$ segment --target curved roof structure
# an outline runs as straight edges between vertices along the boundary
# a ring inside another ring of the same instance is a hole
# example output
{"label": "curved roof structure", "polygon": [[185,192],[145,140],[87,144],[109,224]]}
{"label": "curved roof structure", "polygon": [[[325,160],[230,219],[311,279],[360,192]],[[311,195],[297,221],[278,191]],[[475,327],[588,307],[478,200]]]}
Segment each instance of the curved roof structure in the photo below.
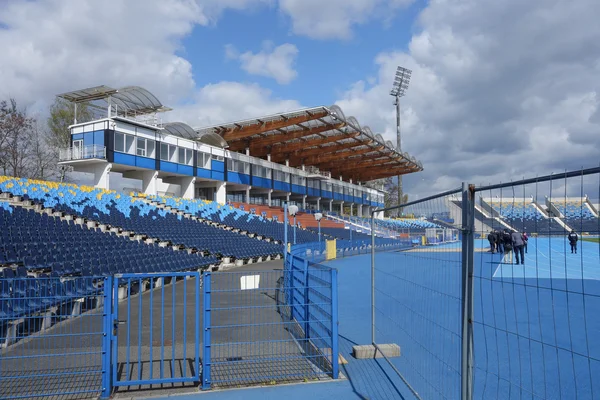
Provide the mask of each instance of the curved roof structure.
{"label": "curved roof structure", "polygon": [[252,156],[266,158],[270,155],[271,161],[281,163],[287,160],[292,167],[311,166],[331,173],[332,177],[341,177],[345,180],[365,181],[422,171],[422,164],[408,154],[397,152],[390,141],[385,141],[380,134],[375,135],[368,126],[361,126],[353,116],[346,117],[339,106],[334,105],[329,107],[322,106],[197,129],[200,135],[214,134],[226,141],[231,151],[245,152],[247,148]]}
{"label": "curved roof structure", "polygon": [[167,133],[187,139],[194,140],[217,147],[223,148],[227,148],[227,142],[218,134],[207,132],[198,133],[191,127],[185,123],[181,122],[172,122],[163,124],[163,128]]}
{"label": "curved roof structure", "polygon": [[163,128],[167,133],[187,139],[195,140],[197,137],[197,135],[193,128],[185,123],[181,122],[172,122],[163,124]]}
{"label": "curved roof structure", "polygon": [[84,102],[93,103],[101,102],[113,105],[117,114],[126,114],[124,115],[134,114],[138,115],[172,110],[166,107],[159,101],[157,97],[147,90],[138,86],[128,86],[120,89],[116,89],[103,85],[61,94],[57,96],[73,103],[80,103]]}

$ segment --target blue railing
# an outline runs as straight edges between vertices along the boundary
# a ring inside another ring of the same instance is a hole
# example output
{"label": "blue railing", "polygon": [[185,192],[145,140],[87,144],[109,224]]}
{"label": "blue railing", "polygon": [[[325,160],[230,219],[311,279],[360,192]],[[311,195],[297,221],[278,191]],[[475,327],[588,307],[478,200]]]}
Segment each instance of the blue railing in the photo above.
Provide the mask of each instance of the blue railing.
{"label": "blue railing", "polygon": [[82,278],[17,277],[10,279],[0,277],[0,399],[28,399],[40,396],[50,397],[67,395],[76,398],[101,395],[106,378],[105,357],[109,352],[105,338],[107,297],[110,278],[90,277]]}
{"label": "blue railing", "polygon": [[232,272],[205,273],[203,278],[204,292],[204,329],[203,374],[202,389],[243,385],[272,384],[329,377],[338,378],[337,355],[337,272],[330,268],[313,265],[309,266],[307,261],[291,255],[284,271]]}
{"label": "blue railing", "polygon": [[133,274],[121,274],[110,277],[17,278],[0,280],[0,399],[11,399],[70,395],[108,398],[116,387],[146,387],[163,384],[201,384],[203,389],[243,385],[270,384],[338,377],[337,271],[315,263],[324,258],[324,243],[294,247],[283,270],[231,272],[196,272]]}
{"label": "blue railing", "polygon": [[[113,285],[115,287],[111,320],[113,324],[112,335],[112,386],[123,386],[198,382],[200,373],[200,344],[197,339],[200,334],[200,272],[160,273],[147,275],[133,274],[121,274],[115,276]],[[149,291],[148,295],[141,295],[145,291]]]}

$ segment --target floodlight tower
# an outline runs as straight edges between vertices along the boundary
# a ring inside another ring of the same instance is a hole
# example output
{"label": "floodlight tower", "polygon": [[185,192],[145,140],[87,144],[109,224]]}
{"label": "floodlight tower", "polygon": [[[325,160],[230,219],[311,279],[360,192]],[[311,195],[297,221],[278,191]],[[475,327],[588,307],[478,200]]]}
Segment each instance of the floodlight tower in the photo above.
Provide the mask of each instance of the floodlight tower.
{"label": "floodlight tower", "polygon": [[[400,98],[404,96],[409,85],[412,71],[398,65],[392,89],[389,94],[395,98],[396,114],[397,142],[397,151],[401,153],[402,152],[401,143],[400,110]],[[399,206],[402,202],[403,193],[402,182],[402,176],[398,174],[398,199],[397,203]],[[398,210],[399,214],[400,210]]]}

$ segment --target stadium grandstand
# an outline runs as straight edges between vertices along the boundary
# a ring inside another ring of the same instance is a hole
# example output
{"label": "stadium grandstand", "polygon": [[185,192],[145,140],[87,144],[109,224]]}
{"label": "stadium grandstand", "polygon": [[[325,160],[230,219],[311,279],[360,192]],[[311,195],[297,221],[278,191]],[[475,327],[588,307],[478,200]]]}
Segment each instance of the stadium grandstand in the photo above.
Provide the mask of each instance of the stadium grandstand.
{"label": "stadium grandstand", "polygon": [[[597,207],[586,195],[584,197],[568,197],[554,199],[547,197],[540,201],[532,197],[525,198],[509,197],[479,198],[475,206],[475,212],[477,231],[484,233],[494,230],[501,230],[508,229],[512,231],[525,232],[544,235],[563,235],[573,230],[583,233],[597,233],[599,216]],[[460,199],[449,199],[448,206],[450,210],[454,210],[456,215],[460,215]],[[443,225],[443,221],[436,220],[437,223]]]}
{"label": "stadium grandstand", "polygon": [[[146,307],[158,308],[151,296],[160,296],[164,314],[166,290],[172,291],[171,306],[182,305],[182,330],[173,326],[171,351],[175,363],[176,336],[181,332],[178,357],[186,360],[186,343],[195,343],[198,361],[198,331],[186,337],[186,300],[191,294],[185,283],[188,279],[197,285],[196,297],[212,271],[258,268],[262,277],[277,276],[269,288],[280,287],[287,244],[312,246],[309,255],[325,257],[325,241],[342,254],[364,253],[371,244],[371,232],[355,225],[371,212],[383,220],[384,191],[365,185],[375,179],[421,171],[423,166],[407,153],[401,153],[352,117],[346,117],[338,106],[317,107],[196,129],[182,122],[163,123],[158,115],[170,110],[148,91],[139,87],[112,88],[101,86],[60,94],[59,98],[90,111],[88,120],[74,120],[70,127],[71,145],[60,151],[60,165],[93,176],[93,186],[0,176],[0,380],[0,398],[34,398],[68,393],[73,398],[110,395],[113,387],[152,382],[153,330],[153,311],[149,312],[150,320],[141,319]],[[319,356],[330,360],[316,372],[337,378],[331,367],[332,341],[316,344],[301,335],[282,329],[282,337],[268,348],[278,325],[271,325],[269,336],[262,337],[260,352],[271,351],[274,356],[308,360],[301,375],[279,370],[283,381],[300,381],[316,374],[310,350],[294,356],[305,341],[317,347]],[[106,389],[106,346],[115,346],[114,359],[130,361],[130,329],[138,335],[138,350],[147,339],[152,345],[138,355],[137,381],[117,371]],[[212,383],[201,382],[204,388],[224,386],[230,377],[233,385],[260,383],[261,376],[273,369],[263,360],[252,381],[215,366]],[[401,240],[385,222],[377,225],[375,248],[411,247],[411,242]],[[165,374],[163,353],[159,382],[196,382],[199,366]],[[228,300],[242,321],[256,311],[248,298],[232,293]],[[231,336],[241,328],[236,324],[227,334],[214,337],[214,351],[220,346],[240,347]],[[140,183],[134,190],[118,187],[115,172]],[[290,341],[291,334],[293,353],[279,354],[282,340]],[[329,296],[333,308],[333,280],[318,272],[320,285],[330,279]],[[300,210],[288,219],[283,206],[297,205]],[[139,324],[129,315],[136,295]],[[193,296],[189,302],[199,316],[201,304]],[[270,295],[280,315],[278,289]],[[68,337],[74,353],[64,350],[63,338]],[[164,325],[161,334],[161,353],[166,352]],[[114,337],[101,333],[114,323]],[[51,372],[55,362],[65,364],[61,371]],[[177,318],[175,309],[160,322]],[[316,211],[329,215],[321,220],[314,217]],[[248,331],[256,328],[255,320],[248,320]],[[116,329],[120,323],[127,324],[127,331]],[[334,318],[330,311],[319,322]],[[141,370],[144,362],[150,362],[150,369]],[[420,222],[407,223],[421,229]],[[246,300],[233,307],[238,298]],[[24,348],[29,358],[23,362]],[[309,293],[302,293],[310,304]],[[308,279],[312,269],[303,275]]]}
{"label": "stadium grandstand", "polygon": [[361,126],[354,117],[346,117],[338,106],[317,107],[195,129],[182,122],[161,123],[160,115],[169,109],[147,90],[139,87],[114,89],[104,85],[62,94],[57,96],[76,105],[83,104],[94,112],[90,121],[75,121],[71,128],[71,146],[60,152],[61,165],[72,167],[75,171],[94,174],[94,187],[105,189],[111,188],[111,173],[120,173],[123,177],[141,181],[141,192],[147,195],[161,195],[170,194],[187,199],[199,198],[223,204],[229,201],[277,206],[285,202],[298,205],[302,210],[340,211],[349,206],[352,214],[362,216],[383,205],[384,192],[363,185],[367,182],[396,174],[406,174],[422,170],[422,165],[406,153],[398,153],[392,144],[370,130],[368,126]]}

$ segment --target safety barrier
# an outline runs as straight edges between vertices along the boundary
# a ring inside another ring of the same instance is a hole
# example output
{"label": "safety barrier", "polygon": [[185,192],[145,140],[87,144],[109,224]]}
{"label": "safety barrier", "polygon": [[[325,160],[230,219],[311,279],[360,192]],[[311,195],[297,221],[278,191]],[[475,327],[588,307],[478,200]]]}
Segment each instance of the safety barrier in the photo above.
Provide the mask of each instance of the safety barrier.
{"label": "safety barrier", "polygon": [[[204,330],[203,377],[202,385],[204,389],[236,385],[273,384],[292,381],[321,379],[325,377],[337,378],[337,286],[335,271],[329,268],[314,266],[306,268],[307,262],[296,257],[293,279],[284,284],[286,271],[228,272],[205,273],[203,278],[204,286]],[[295,303],[289,303],[287,295],[293,293]],[[302,272],[297,271],[297,262],[302,262]]]}
{"label": "safety barrier", "polygon": [[418,215],[429,221],[436,221],[440,215],[449,216],[441,228],[428,230],[421,245],[406,251],[372,255],[371,340],[374,345],[396,343],[402,348],[402,357],[386,359],[411,393],[410,398],[487,399],[599,399],[600,347],[597,338],[600,327],[597,316],[600,311],[600,276],[598,272],[600,220],[595,205],[600,197],[600,167],[595,167],[482,187],[463,183],[462,188],[441,193],[388,209],[397,213]]}
{"label": "safety barrier", "polygon": [[[303,245],[303,253],[294,246],[283,270],[251,272],[200,272],[121,274],[111,277],[29,278],[0,279],[0,399],[15,399],[57,396],[108,398],[116,390],[133,386],[139,389],[164,384],[201,384],[203,389],[231,386],[317,380],[338,377],[337,271],[313,262],[325,257],[325,244]],[[306,248],[315,248],[310,261],[306,257]]]}
{"label": "safety barrier", "polygon": [[[110,319],[112,323],[112,386],[125,386],[193,382],[197,382],[200,374],[200,344],[197,339],[200,334],[200,303],[201,287],[200,272],[160,273],[147,275],[135,274],[122,274],[114,277],[113,307]],[[145,291],[150,293],[143,295]]]}
{"label": "safety barrier", "polygon": [[105,339],[107,310],[110,279],[92,277],[68,279],[50,277],[38,278],[17,277],[10,279],[0,278],[0,380],[0,399],[29,399],[41,396],[70,396],[74,398],[95,397],[100,395],[106,381],[106,356],[110,350]]}

